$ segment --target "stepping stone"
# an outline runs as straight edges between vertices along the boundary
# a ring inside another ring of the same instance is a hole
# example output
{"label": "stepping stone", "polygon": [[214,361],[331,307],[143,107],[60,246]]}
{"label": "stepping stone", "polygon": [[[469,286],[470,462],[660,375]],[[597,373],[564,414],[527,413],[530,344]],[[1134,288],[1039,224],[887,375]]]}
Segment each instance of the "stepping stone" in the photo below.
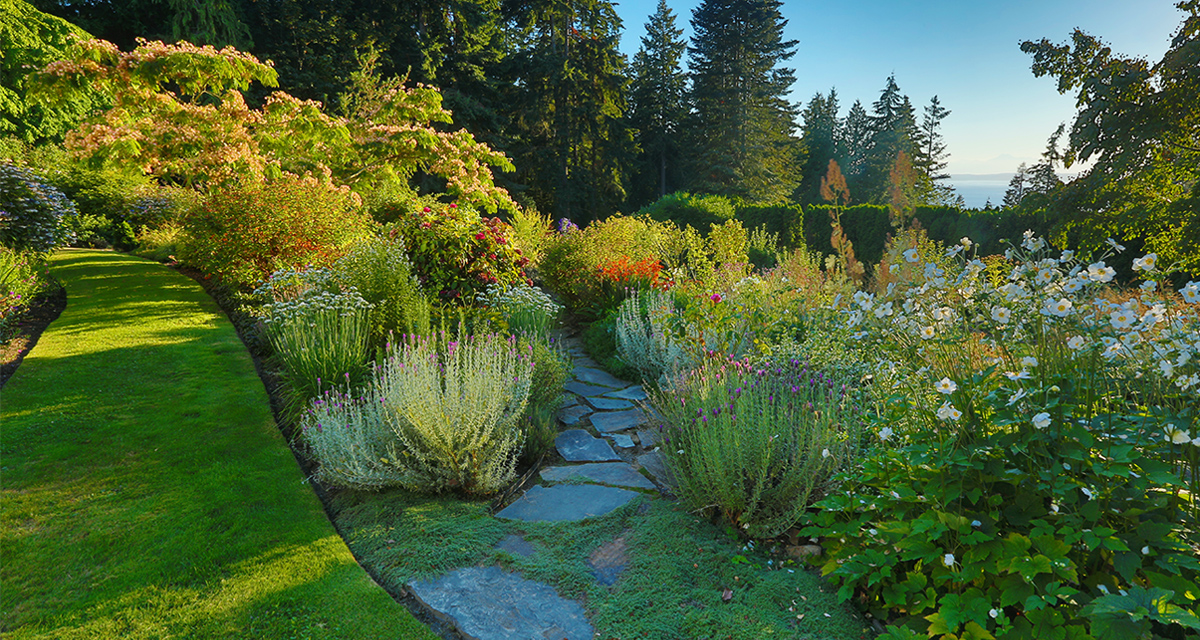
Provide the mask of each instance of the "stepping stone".
{"label": "stepping stone", "polygon": [[666,466],[659,451],[656,451],[644,454],[637,457],[636,462],[656,479],[661,483],[668,485],[674,484],[674,480],[669,470]]}
{"label": "stepping stone", "polygon": [[533,545],[520,536],[513,534],[509,534],[494,546],[494,548],[508,552],[513,555],[527,558],[535,554],[536,550]]}
{"label": "stepping stone", "polygon": [[542,470],[540,474],[543,480],[550,482],[561,482],[573,477],[578,477],[604,484],[653,490],[656,486],[626,462],[611,462],[609,463],[595,463],[571,466],[550,467]]}
{"label": "stepping stone", "polygon": [[623,448],[632,448],[635,446],[631,436],[619,433],[613,434],[606,434],[606,437],[612,438],[614,443],[617,446]]}
{"label": "stepping stone", "polygon": [[607,392],[611,391],[611,389],[604,387],[586,384],[577,380],[573,380],[564,385],[564,389],[573,393],[583,396],[599,396]]}
{"label": "stepping stone", "polygon": [[585,354],[582,354],[572,360],[576,368],[581,367],[587,367],[597,369],[601,368],[599,364]]}
{"label": "stepping stone", "polygon": [[641,385],[635,385],[624,389],[604,394],[607,397],[638,401],[647,399],[647,395]]}
{"label": "stepping stone", "polygon": [[596,409],[603,410],[614,410],[631,409],[634,405],[630,402],[626,400],[602,397],[586,397],[587,402]]}
{"label": "stepping stone", "polygon": [[656,445],[659,441],[659,432],[655,429],[651,429],[647,430],[640,430],[637,432],[640,444],[644,448],[650,448]]}
{"label": "stepping stone", "polygon": [[620,389],[629,383],[618,379],[607,372],[600,369],[577,365],[574,369],[573,374],[576,379],[585,383],[598,385],[608,387],[615,389]]}
{"label": "stepping stone", "polygon": [[626,411],[602,413],[594,414],[591,419],[592,425],[605,434],[629,429],[645,422],[646,417],[644,412],[639,408]]}
{"label": "stepping stone", "polygon": [[594,437],[586,431],[581,429],[573,429],[562,432],[556,437],[555,444],[558,452],[566,460],[572,462],[595,462],[616,461],[621,460],[606,441]]}
{"label": "stepping stone", "polygon": [[595,549],[590,555],[587,563],[598,583],[605,586],[611,586],[615,583],[628,564],[627,544],[623,535]]}
{"label": "stepping stone", "polygon": [[550,586],[524,579],[495,567],[471,567],[453,571],[439,579],[413,582],[408,589],[420,602],[454,625],[464,636],[473,640],[528,640],[533,638],[559,640],[591,640],[595,631],[586,618],[584,609],[576,602],[564,599]]}
{"label": "stepping stone", "polygon": [[576,404],[576,405],[561,409],[558,413],[558,417],[561,422],[566,425],[574,425],[579,423],[582,418],[593,412],[587,406]]}
{"label": "stepping stone", "polygon": [[496,514],[496,518],[527,521],[577,521],[604,515],[627,503],[639,494],[633,491],[598,485],[584,484],[574,485],[534,486],[520,498]]}
{"label": "stepping stone", "polygon": [[581,403],[577,395],[565,393],[560,396],[560,403],[559,408],[562,409],[579,405]]}

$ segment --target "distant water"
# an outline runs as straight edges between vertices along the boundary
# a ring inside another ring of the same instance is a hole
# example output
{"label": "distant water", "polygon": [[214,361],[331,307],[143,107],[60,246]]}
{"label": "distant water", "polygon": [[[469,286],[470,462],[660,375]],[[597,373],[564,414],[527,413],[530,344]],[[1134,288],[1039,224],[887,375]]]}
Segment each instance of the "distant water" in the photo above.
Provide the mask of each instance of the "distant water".
{"label": "distant water", "polygon": [[990,175],[986,176],[964,176],[952,176],[950,181],[956,192],[963,197],[968,208],[983,208],[989,199],[993,206],[999,207],[1002,203],[1012,175],[1007,175],[1000,177]]}

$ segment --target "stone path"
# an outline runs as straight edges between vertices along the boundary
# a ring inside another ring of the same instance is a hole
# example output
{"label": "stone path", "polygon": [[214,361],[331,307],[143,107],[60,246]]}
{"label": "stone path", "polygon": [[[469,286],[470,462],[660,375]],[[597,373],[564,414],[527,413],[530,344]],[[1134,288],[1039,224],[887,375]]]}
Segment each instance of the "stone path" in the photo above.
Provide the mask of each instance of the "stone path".
{"label": "stone path", "polygon": [[[639,403],[648,397],[641,386],[617,379],[588,357],[576,339],[563,340],[574,361],[573,377],[565,386],[566,393],[558,417],[563,429],[555,441],[556,450],[566,463],[540,470],[541,483],[497,513],[496,518],[520,521],[576,521],[604,515],[628,503],[639,494],[652,494],[671,483],[657,447],[657,432]],[[476,640],[503,640],[526,638],[553,640],[592,638],[594,632],[579,603],[562,598],[548,585],[532,582],[496,567],[475,567],[456,570],[437,579],[412,583],[410,591],[439,615],[451,622],[463,636]],[[613,585],[628,562],[624,538],[618,538],[594,551],[588,563],[599,584]],[[536,553],[535,547],[518,535],[509,535],[496,546],[516,556],[528,557]]]}

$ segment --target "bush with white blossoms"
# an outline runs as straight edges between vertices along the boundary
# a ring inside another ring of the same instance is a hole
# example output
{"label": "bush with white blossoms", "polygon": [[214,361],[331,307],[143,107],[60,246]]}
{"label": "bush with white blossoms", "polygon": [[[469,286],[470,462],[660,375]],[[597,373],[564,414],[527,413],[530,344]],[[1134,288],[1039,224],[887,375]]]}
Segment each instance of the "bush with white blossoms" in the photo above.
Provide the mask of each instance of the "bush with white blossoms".
{"label": "bush with white blossoms", "polygon": [[1143,284],[1131,293],[1114,287],[1115,270],[1103,260],[1082,261],[1070,251],[1054,252],[1042,238],[1029,235],[991,265],[970,257],[969,241],[945,251],[958,262],[953,268],[910,255],[913,277],[875,292],[859,291],[840,308],[863,350],[877,357],[882,395],[892,394],[877,416],[878,444],[859,469],[844,476],[842,490],[826,499],[808,534],[823,536],[827,554],[823,572],[839,584],[842,598],[856,598],[878,617],[893,622],[892,637],[1042,638],[1047,637],[1130,637],[1171,636],[1200,631],[1197,514],[1197,407],[1200,403],[1200,283],[1190,282],[1174,295],[1153,253],[1134,262]]}
{"label": "bush with white blossoms", "polygon": [[0,161],[0,244],[18,251],[31,251],[35,253],[47,253],[58,247],[68,244],[75,240],[70,221],[78,216],[77,206],[59,190],[41,179],[28,169]]}
{"label": "bush with white blossoms", "polygon": [[495,283],[488,285],[486,291],[476,294],[476,300],[485,306],[499,311],[507,324],[510,332],[528,335],[546,339],[554,328],[563,309],[562,305],[556,303],[543,289],[519,282],[509,285]]}

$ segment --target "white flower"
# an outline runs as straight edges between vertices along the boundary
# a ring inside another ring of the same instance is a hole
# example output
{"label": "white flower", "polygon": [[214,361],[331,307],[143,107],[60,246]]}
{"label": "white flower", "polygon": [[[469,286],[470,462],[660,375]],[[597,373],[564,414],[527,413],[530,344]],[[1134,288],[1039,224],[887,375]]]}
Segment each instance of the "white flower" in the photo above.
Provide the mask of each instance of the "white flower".
{"label": "white flower", "polygon": [[1125,247],[1117,243],[1112,237],[1106,239],[1106,243],[1110,245],[1112,248],[1118,252],[1124,251]]}
{"label": "white flower", "polygon": [[1133,322],[1136,320],[1136,316],[1126,310],[1122,309],[1112,313],[1110,317],[1110,324],[1116,329],[1120,330],[1127,329],[1132,326]]}
{"label": "white flower", "polygon": [[991,312],[991,316],[994,321],[1000,324],[1007,324],[1011,317],[1011,312],[1008,308],[1000,306],[994,306]]}
{"label": "white flower", "polygon": [[997,609],[993,608],[989,610],[989,616],[994,619],[999,615],[999,611]]}
{"label": "white flower", "polygon": [[875,308],[874,313],[877,318],[881,319],[885,317],[893,315],[892,303],[890,301]]}
{"label": "white flower", "polygon": [[1085,487],[1081,487],[1081,490],[1089,500],[1093,498],[1094,494],[1089,488]]}
{"label": "white flower", "polygon": [[1019,372],[1005,372],[1004,375],[1011,381],[1015,381],[1027,379],[1032,378],[1027,369],[1023,369]]}
{"label": "white flower", "polygon": [[955,563],[955,557],[953,553],[948,553],[944,555],[943,560],[944,565],[948,567],[952,567]]}
{"label": "white flower", "polygon": [[1023,367],[1036,367],[1039,363],[1036,357],[1030,356],[1026,356],[1022,358],[1021,363]]}
{"label": "white flower", "polygon": [[1148,555],[1150,553],[1150,549],[1148,545],[1146,545],[1141,549],[1141,553],[1144,555]]}
{"label": "white flower", "polygon": [[1055,270],[1048,268],[1043,268],[1038,270],[1034,280],[1038,284],[1047,284],[1053,280],[1057,272]]}
{"label": "white flower", "polygon": [[1067,347],[1073,350],[1078,350],[1083,348],[1086,344],[1086,339],[1082,336],[1074,336],[1067,341]]}
{"label": "white flower", "polygon": [[901,268],[899,264],[892,264],[888,266],[889,273],[894,274],[898,273],[899,269]]}
{"label": "white flower", "polygon": [[957,384],[946,376],[935,385],[935,390],[940,393],[947,395],[952,394],[957,388]]}
{"label": "white flower", "polygon": [[926,340],[930,339],[934,337],[936,333],[934,327],[930,326],[925,326],[920,329],[919,333],[921,338]]}
{"label": "white flower", "polygon": [[1189,442],[1191,439],[1189,432],[1186,430],[1180,430],[1173,424],[1169,424],[1165,429],[1167,441],[1173,444],[1181,444]]}
{"label": "white flower", "polygon": [[1019,389],[1010,399],[1007,403],[1007,406],[1011,406],[1020,400],[1027,396],[1027,392],[1023,389]]}
{"label": "white flower", "polygon": [[1059,259],[1059,263],[1065,263],[1071,261],[1074,257],[1074,252],[1070,250],[1064,250],[1061,255]]}
{"label": "white flower", "polygon": [[894,433],[891,427],[885,427],[879,431],[879,437],[881,441],[886,441],[890,439]]}
{"label": "white flower", "polygon": [[1036,428],[1043,429],[1050,425],[1051,423],[1050,415],[1046,412],[1041,412],[1034,416],[1031,421]]}
{"label": "white flower", "polygon": [[1147,280],[1142,283],[1139,287],[1142,291],[1149,293],[1156,291],[1157,287],[1157,282],[1152,280]]}
{"label": "white flower", "polygon": [[964,248],[960,245],[955,245],[946,249],[945,254],[948,257],[953,257],[962,252]]}
{"label": "white flower", "polygon": [[1169,378],[1173,376],[1174,372],[1174,365],[1170,361],[1166,360],[1161,360],[1158,365],[1159,370],[1163,377]]}
{"label": "white flower", "polygon": [[1067,316],[1071,311],[1073,307],[1073,303],[1068,298],[1063,298],[1057,301],[1048,300],[1044,309],[1043,313],[1047,315],[1053,315],[1061,318]]}
{"label": "white flower", "polygon": [[1187,303],[1200,303],[1200,282],[1193,281],[1189,281],[1179,292],[1184,298]]}
{"label": "white flower", "polygon": [[824,458],[828,458],[832,455],[831,454],[828,448],[824,448],[822,452],[822,457]]}
{"label": "white flower", "polygon": [[1135,259],[1133,263],[1133,270],[1149,272],[1154,270],[1156,266],[1157,255],[1154,253],[1150,253],[1139,259]]}
{"label": "white flower", "polygon": [[920,260],[919,253],[914,247],[913,249],[909,249],[903,252],[903,256],[907,262],[911,263],[915,263]]}
{"label": "white flower", "polygon": [[1065,293],[1074,293],[1080,290],[1083,286],[1083,282],[1077,278],[1071,278],[1064,283],[1063,288]]}
{"label": "white flower", "polygon": [[1102,353],[1101,356],[1107,359],[1111,359],[1120,354],[1121,350],[1123,349],[1123,345],[1119,342],[1108,346]]}
{"label": "white flower", "polygon": [[1020,284],[1014,283],[1010,283],[1000,288],[1007,300],[1019,300],[1028,297],[1028,293]]}
{"label": "white flower", "polygon": [[939,419],[944,420],[956,421],[960,419],[962,413],[951,404],[948,401],[939,408],[936,414]]}
{"label": "white flower", "polygon": [[1087,271],[1087,277],[1093,281],[1105,283],[1112,281],[1116,273],[1114,269],[1105,265],[1104,261],[1099,261],[1088,266]]}
{"label": "white flower", "polygon": [[870,310],[874,304],[874,295],[863,291],[857,291],[853,296],[853,300],[864,310]]}
{"label": "white flower", "polygon": [[964,237],[960,239],[960,244],[966,249],[970,249],[973,243],[968,237]]}

